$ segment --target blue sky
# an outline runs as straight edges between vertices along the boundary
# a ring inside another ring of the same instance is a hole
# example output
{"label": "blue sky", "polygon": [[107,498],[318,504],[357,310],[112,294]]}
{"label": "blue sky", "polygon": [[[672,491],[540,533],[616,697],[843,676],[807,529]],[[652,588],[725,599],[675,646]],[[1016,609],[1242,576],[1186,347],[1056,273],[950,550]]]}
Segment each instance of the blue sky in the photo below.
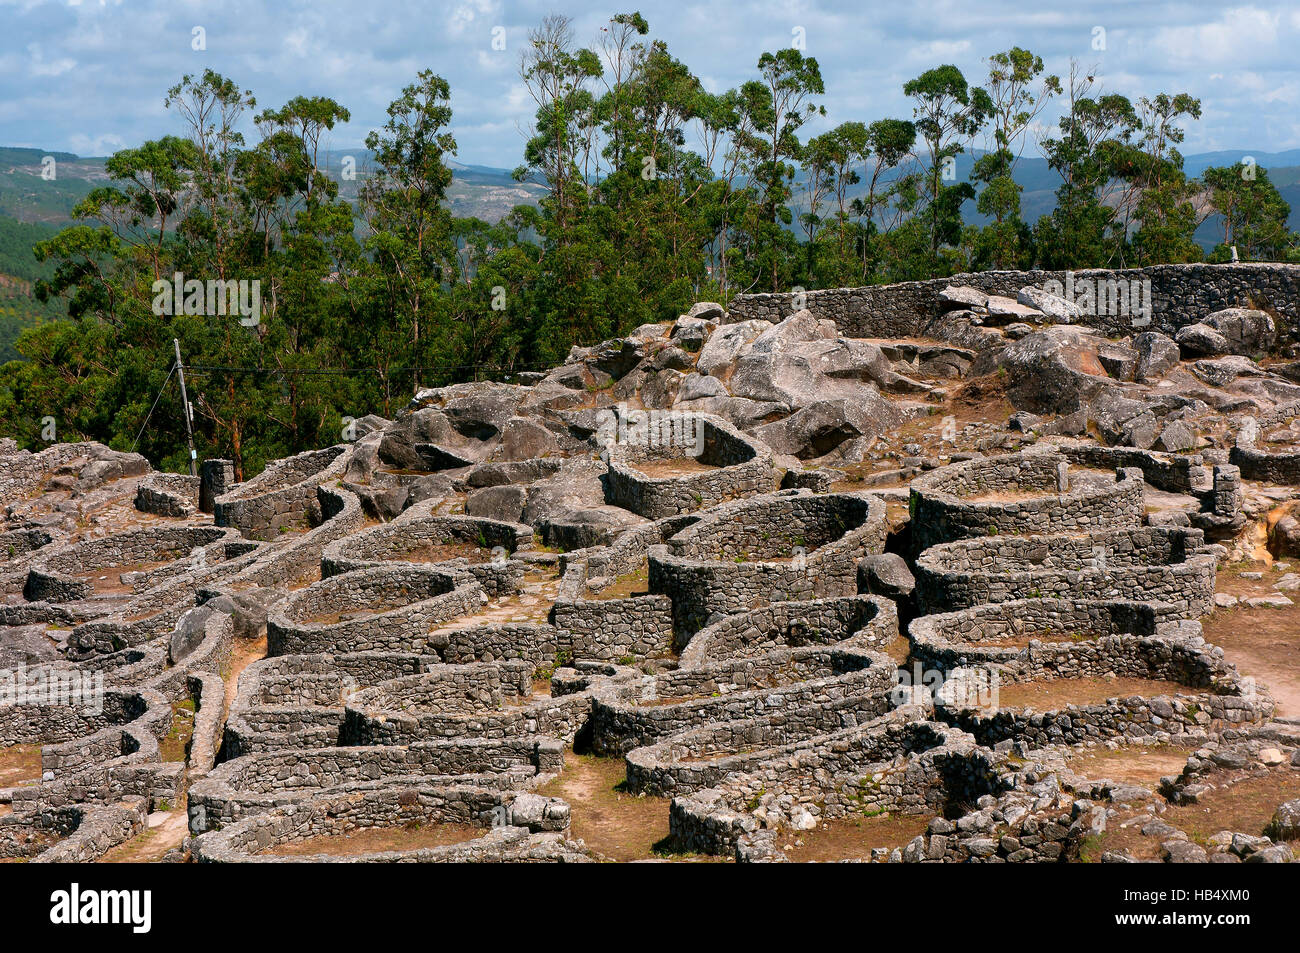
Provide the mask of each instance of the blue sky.
{"label": "blue sky", "polygon": [[[423,68],[432,68],[450,81],[461,162],[510,167],[518,164],[532,109],[517,76],[518,55],[529,28],[551,11],[569,14],[580,42],[592,44],[603,21],[636,3],[600,6],[563,0],[545,2],[353,0],[191,2],[179,0],[0,0],[0,143],[99,155],[180,129],[161,104],[165,90],[183,75],[211,67],[255,92],[259,106],[278,106],[295,94],[333,96],[351,110],[352,122],[333,131],[332,148],[353,147],[382,122],[388,102]],[[1203,118],[1189,125],[1185,153],[1230,149],[1273,151],[1300,147],[1300,6],[1295,2],[1143,2],[1053,3],[1048,0],[909,0],[887,3],[780,2],[776,0],[717,0],[706,4],[664,1],[639,7],[658,36],[715,91],[750,79],[761,52],[790,45],[799,28],[824,75],[828,116],[809,132],[846,120],[910,115],[901,84],[929,67],[952,61],[972,79],[983,74],[985,56],[1017,44],[1031,49],[1063,76],[1073,55],[1086,67],[1097,65],[1107,89],[1133,95],[1186,91],[1203,99]],[[495,27],[504,28],[506,51],[491,48]],[[206,50],[192,50],[194,28],[205,30]],[[1105,30],[1105,50],[1093,49],[1097,27]]]}

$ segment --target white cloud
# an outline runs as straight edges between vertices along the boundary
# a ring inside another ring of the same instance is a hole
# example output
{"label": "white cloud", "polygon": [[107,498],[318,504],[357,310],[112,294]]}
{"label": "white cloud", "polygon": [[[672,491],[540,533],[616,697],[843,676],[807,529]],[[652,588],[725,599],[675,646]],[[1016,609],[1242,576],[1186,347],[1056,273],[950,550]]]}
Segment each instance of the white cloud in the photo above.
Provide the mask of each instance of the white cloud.
{"label": "white cloud", "polygon": [[[593,45],[608,13],[563,0],[450,0],[438,4],[409,0],[364,4],[349,0],[241,0],[224,6],[177,0],[38,4],[23,0],[0,0],[5,28],[0,44],[0,143],[39,142],[44,148],[99,151],[178,131],[177,118],[161,107],[164,92],[183,75],[211,67],[256,93],[260,107],[276,107],[294,95],[331,95],[351,111],[353,121],[333,131],[336,143],[351,148],[384,122],[386,106],[420,69],[431,68],[450,82],[461,161],[509,167],[516,165],[535,106],[517,78],[518,51],[528,30],[553,9],[572,12],[577,41]],[[1300,11],[1292,0],[1150,0],[1097,0],[1085,5],[1026,4],[1023,0],[913,0],[887,8],[827,0],[713,0],[665,0],[656,8],[641,7],[656,38],[697,73],[707,89],[717,93],[752,79],[759,54],[789,43],[794,26],[805,27],[809,54],[819,59],[825,83],[827,116],[805,127],[810,136],[845,120],[911,115],[901,85],[927,68],[952,61],[974,82],[983,77],[987,55],[1019,44],[1042,55],[1051,71],[1064,75],[1073,56],[1086,66],[1099,65],[1107,88],[1133,96],[1185,91],[1204,98],[1204,118],[1189,125],[1184,152],[1221,146],[1274,150],[1300,146],[1294,52],[1300,44]],[[190,50],[190,29],[198,22],[207,27],[207,51]],[[1109,47],[1103,54],[1090,49],[1094,25],[1105,25]],[[507,51],[491,50],[492,28],[507,29]]]}

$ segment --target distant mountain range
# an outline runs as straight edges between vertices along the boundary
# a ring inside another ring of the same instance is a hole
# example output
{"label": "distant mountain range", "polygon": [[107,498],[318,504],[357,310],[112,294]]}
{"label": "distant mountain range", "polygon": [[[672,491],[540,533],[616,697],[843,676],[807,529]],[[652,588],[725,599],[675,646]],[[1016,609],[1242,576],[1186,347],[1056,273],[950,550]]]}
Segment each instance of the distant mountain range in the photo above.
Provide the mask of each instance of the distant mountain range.
{"label": "distant mountain range", "polygon": [[[104,157],[79,157],[73,154],[24,148],[0,147],[0,214],[31,223],[66,224],[76,203],[93,188],[109,182]],[[536,202],[545,191],[543,186],[535,182],[515,182],[509,170],[450,162],[454,175],[448,198],[451,209],[457,216],[472,216],[495,222],[517,205]],[[340,185],[340,196],[355,203],[358,186],[368,171],[373,168],[373,156],[366,149],[332,151],[326,154],[321,163],[323,170]],[[42,177],[47,156],[54,159],[52,179]],[[349,158],[356,177],[344,178],[344,165]]]}
{"label": "distant mountain range", "polygon": [[[0,147],[0,214],[28,223],[67,224],[73,206],[93,188],[109,182],[102,157],[79,157],[72,154],[25,148]],[[453,181],[448,194],[450,209],[459,216],[473,216],[495,223],[518,204],[535,204],[546,190],[540,180],[515,181],[510,170],[480,165],[467,165],[452,161]],[[1300,148],[1281,152],[1221,151],[1185,156],[1185,169],[1189,176],[1198,176],[1208,167],[1235,164],[1248,154],[1264,167],[1292,209],[1290,227],[1300,231]],[[1060,178],[1040,156],[1024,156],[1017,165],[1015,176],[1023,188],[1022,207],[1024,218],[1031,223],[1053,210]],[[363,148],[331,150],[322,160],[322,169],[340,185],[340,196],[355,203],[358,186],[373,165],[373,155]],[[1223,228],[1215,216],[1203,223],[1194,237],[1207,250],[1219,242]],[[979,150],[957,156],[958,179],[967,180]],[[54,157],[55,178],[41,178],[46,155]],[[971,202],[964,208],[968,222],[984,223]],[[345,167],[356,174],[345,179]]]}

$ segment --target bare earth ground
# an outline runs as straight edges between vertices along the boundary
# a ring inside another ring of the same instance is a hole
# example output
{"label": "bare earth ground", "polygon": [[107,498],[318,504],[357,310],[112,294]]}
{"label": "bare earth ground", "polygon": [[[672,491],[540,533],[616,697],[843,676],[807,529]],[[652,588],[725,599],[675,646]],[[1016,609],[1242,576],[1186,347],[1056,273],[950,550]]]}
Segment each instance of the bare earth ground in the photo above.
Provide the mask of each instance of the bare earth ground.
{"label": "bare earth ground", "polygon": [[[1205,846],[1210,838],[1224,830],[1258,836],[1263,832],[1279,804],[1300,796],[1300,773],[1287,765],[1273,770],[1212,775],[1211,781],[1217,788],[1200,796],[1195,804],[1164,807],[1156,816],[1186,832],[1192,841]],[[1143,812],[1110,820],[1105,833],[1088,837],[1081,849],[1080,860],[1096,862],[1106,850],[1124,850],[1137,860],[1154,860],[1160,857],[1161,836],[1143,836],[1139,829],[1151,820],[1152,815]]]}
{"label": "bare earth ground", "polygon": [[34,745],[18,745],[0,749],[0,788],[13,787],[40,779],[42,771],[41,766],[41,747]]}
{"label": "bare earth ground", "polygon": [[[133,592],[133,586],[121,582],[121,575],[133,572],[147,572],[171,565],[176,559],[142,562],[134,564],[101,568],[75,575],[74,577],[93,586],[95,593],[101,595],[129,594]],[[186,557],[176,557],[181,560]]]}
{"label": "bare earth ground", "polygon": [[672,854],[669,842],[669,798],[632,795],[620,790],[625,780],[626,765],[622,758],[602,758],[565,751],[565,767],[559,776],[537,790],[541,795],[560,797],[570,804],[572,815],[571,837],[585,842],[588,847],[614,860],[625,861],[652,859],[696,859]]}
{"label": "bare earth ground", "polygon": [[801,832],[782,830],[779,844],[792,862],[828,862],[869,857],[873,848],[901,848],[924,831],[934,815],[881,814],[876,816],[835,818],[821,823],[813,830]]}
{"label": "bare earth ground", "polygon": [[447,846],[466,842],[483,836],[485,828],[457,823],[413,824],[402,827],[360,829],[334,835],[322,835],[272,847],[259,853],[263,855],[282,856],[309,856],[313,855],[350,856],[386,851],[400,851]]}
{"label": "bare earth ground", "polygon": [[1109,780],[1140,785],[1152,788],[1165,776],[1181,774],[1189,753],[1189,749],[1167,746],[1130,746],[1113,750],[1093,749],[1073,754],[1066,758],[1067,766],[1078,775],[1095,780]]}
{"label": "bare earth ground", "polygon": [[1039,711],[1059,710],[1071,704],[1083,706],[1103,703],[1108,698],[1134,696],[1153,697],[1162,695],[1191,694],[1195,691],[1172,681],[1135,678],[1111,678],[1092,677],[1055,679],[999,685],[998,702],[1000,708],[1015,708],[1027,706]]}
{"label": "bare earth ground", "polygon": [[148,816],[146,829],[136,836],[110,849],[99,859],[98,863],[150,863],[160,861],[168,851],[180,847],[188,832],[188,822],[186,806],[182,803],[167,810],[157,810]]}
{"label": "bare earth ground", "polygon": [[[1300,604],[1279,608],[1252,608],[1240,604],[1229,609],[1217,609],[1202,619],[1205,639],[1223,648],[1227,659],[1237,665],[1241,674],[1253,677],[1267,686],[1278,706],[1276,717],[1300,717]],[[1285,574],[1271,567],[1255,565],[1221,566],[1217,579],[1217,591],[1246,598],[1280,594],[1272,585]],[[1262,572],[1263,578],[1258,580],[1243,578],[1241,572]],[[1300,592],[1291,591],[1280,593],[1296,601]]]}
{"label": "bare earth ground", "polygon": [[637,571],[620,576],[610,585],[599,592],[593,593],[587,593],[586,598],[594,600],[616,600],[649,594],[648,585],[648,566],[644,566]]}
{"label": "bare earth ground", "polygon": [[251,663],[266,657],[267,649],[267,640],[265,635],[256,640],[236,639],[232,647],[229,670],[221,673],[225,681],[225,710],[223,714],[223,723],[237,695],[239,674]]}
{"label": "bare earth ground", "polygon": [[479,564],[491,561],[494,557],[493,549],[462,542],[445,542],[436,544],[430,544],[404,552],[385,555],[385,560],[419,563],[437,563],[465,557],[470,563]]}
{"label": "bare earth ground", "polygon": [[1047,643],[1061,643],[1093,641],[1102,637],[1101,634],[1084,632],[1054,632],[1047,631],[1030,633],[1019,636],[1001,639],[982,640],[970,644],[981,647],[1012,648],[1023,648],[1028,646],[1031,641],[1037,640]]}

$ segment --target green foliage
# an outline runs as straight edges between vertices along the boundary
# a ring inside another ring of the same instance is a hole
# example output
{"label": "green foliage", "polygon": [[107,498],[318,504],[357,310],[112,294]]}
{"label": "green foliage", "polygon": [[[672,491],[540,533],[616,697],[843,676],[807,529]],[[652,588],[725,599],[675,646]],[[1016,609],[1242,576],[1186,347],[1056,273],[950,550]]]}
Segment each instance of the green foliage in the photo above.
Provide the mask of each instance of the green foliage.
{"label": "green foliage", "polygon": [[[268,460],[339,441],[344,416],[396,415],[417,388],[550,367],[571,349],[674,317],[698,300],[728,301],[733,294],[925,279],[982,268],[1072,268],[1193,259],[1202,197],[1224,218],[1224,241],[1246,258],[1300,256],[1285,225],[1289,209],[1263,169],[1248,182],[1231,170],[1209,170],[1199,183],[1182,170],[1180,123],[1200,116],[1200,103],[1184,93],[1129,101],[1072,67],[1065,115],[1042,149],[1061,181],[1055,210],[1032,227],[1023,220],[1016,171],[1028,130],[1063,85],[1032,52],[1016,47],[990,57],[984,85],[973,84],[952,64],[929,69],[902,86],[912,105],[911,119],[846,120],[804,141],[804,127],[825,114],[820,66],[796,48],[762,53],[752,78],[733,89],[711,94],[635,12],[612,17],[591,49],[578,45],[566,17],[549,16],[529,35],[519,71],[536,111],[515,177],[541,198],[492,221],[455,215],[451,91],[444,79],[425,69],[391,103],[385,124],[366,138],[374,163],[356,183],[327,175],[319,143],[349,112],[329,98],[301,96],[260,112],[253,94],[212,70],[184,78],[164,96],[176,132],[113,154],[94,176],[87,161],[58,155],[57,198],[76,220],[62,231],[0,219],[0,358],[22,357],[0,366],[0,417],[24,446],[40,446],[43,417],[55,417],[60,440],[97,439],[124,450],[134,444],[160,466],[181,470],[187,463],[179,393],[169,378],[175,337],[186,359],[200,455],[233,458],[239,479],[254,475]],[[177,274],[188,280],[258,284],[261,306],[257,320],[159,307]],[[29,177],[43,158],[36,150],[2,150]],[[959,180],[956,162],[982,133],[987,146]],[[984,226],[965,225],[963,210],[974,206]],[[0,208],[15,194],[0,173]],[[13,213],[38,218],[44,211],[28,202]],[[245,142],[250,115],[258,138]]]}

